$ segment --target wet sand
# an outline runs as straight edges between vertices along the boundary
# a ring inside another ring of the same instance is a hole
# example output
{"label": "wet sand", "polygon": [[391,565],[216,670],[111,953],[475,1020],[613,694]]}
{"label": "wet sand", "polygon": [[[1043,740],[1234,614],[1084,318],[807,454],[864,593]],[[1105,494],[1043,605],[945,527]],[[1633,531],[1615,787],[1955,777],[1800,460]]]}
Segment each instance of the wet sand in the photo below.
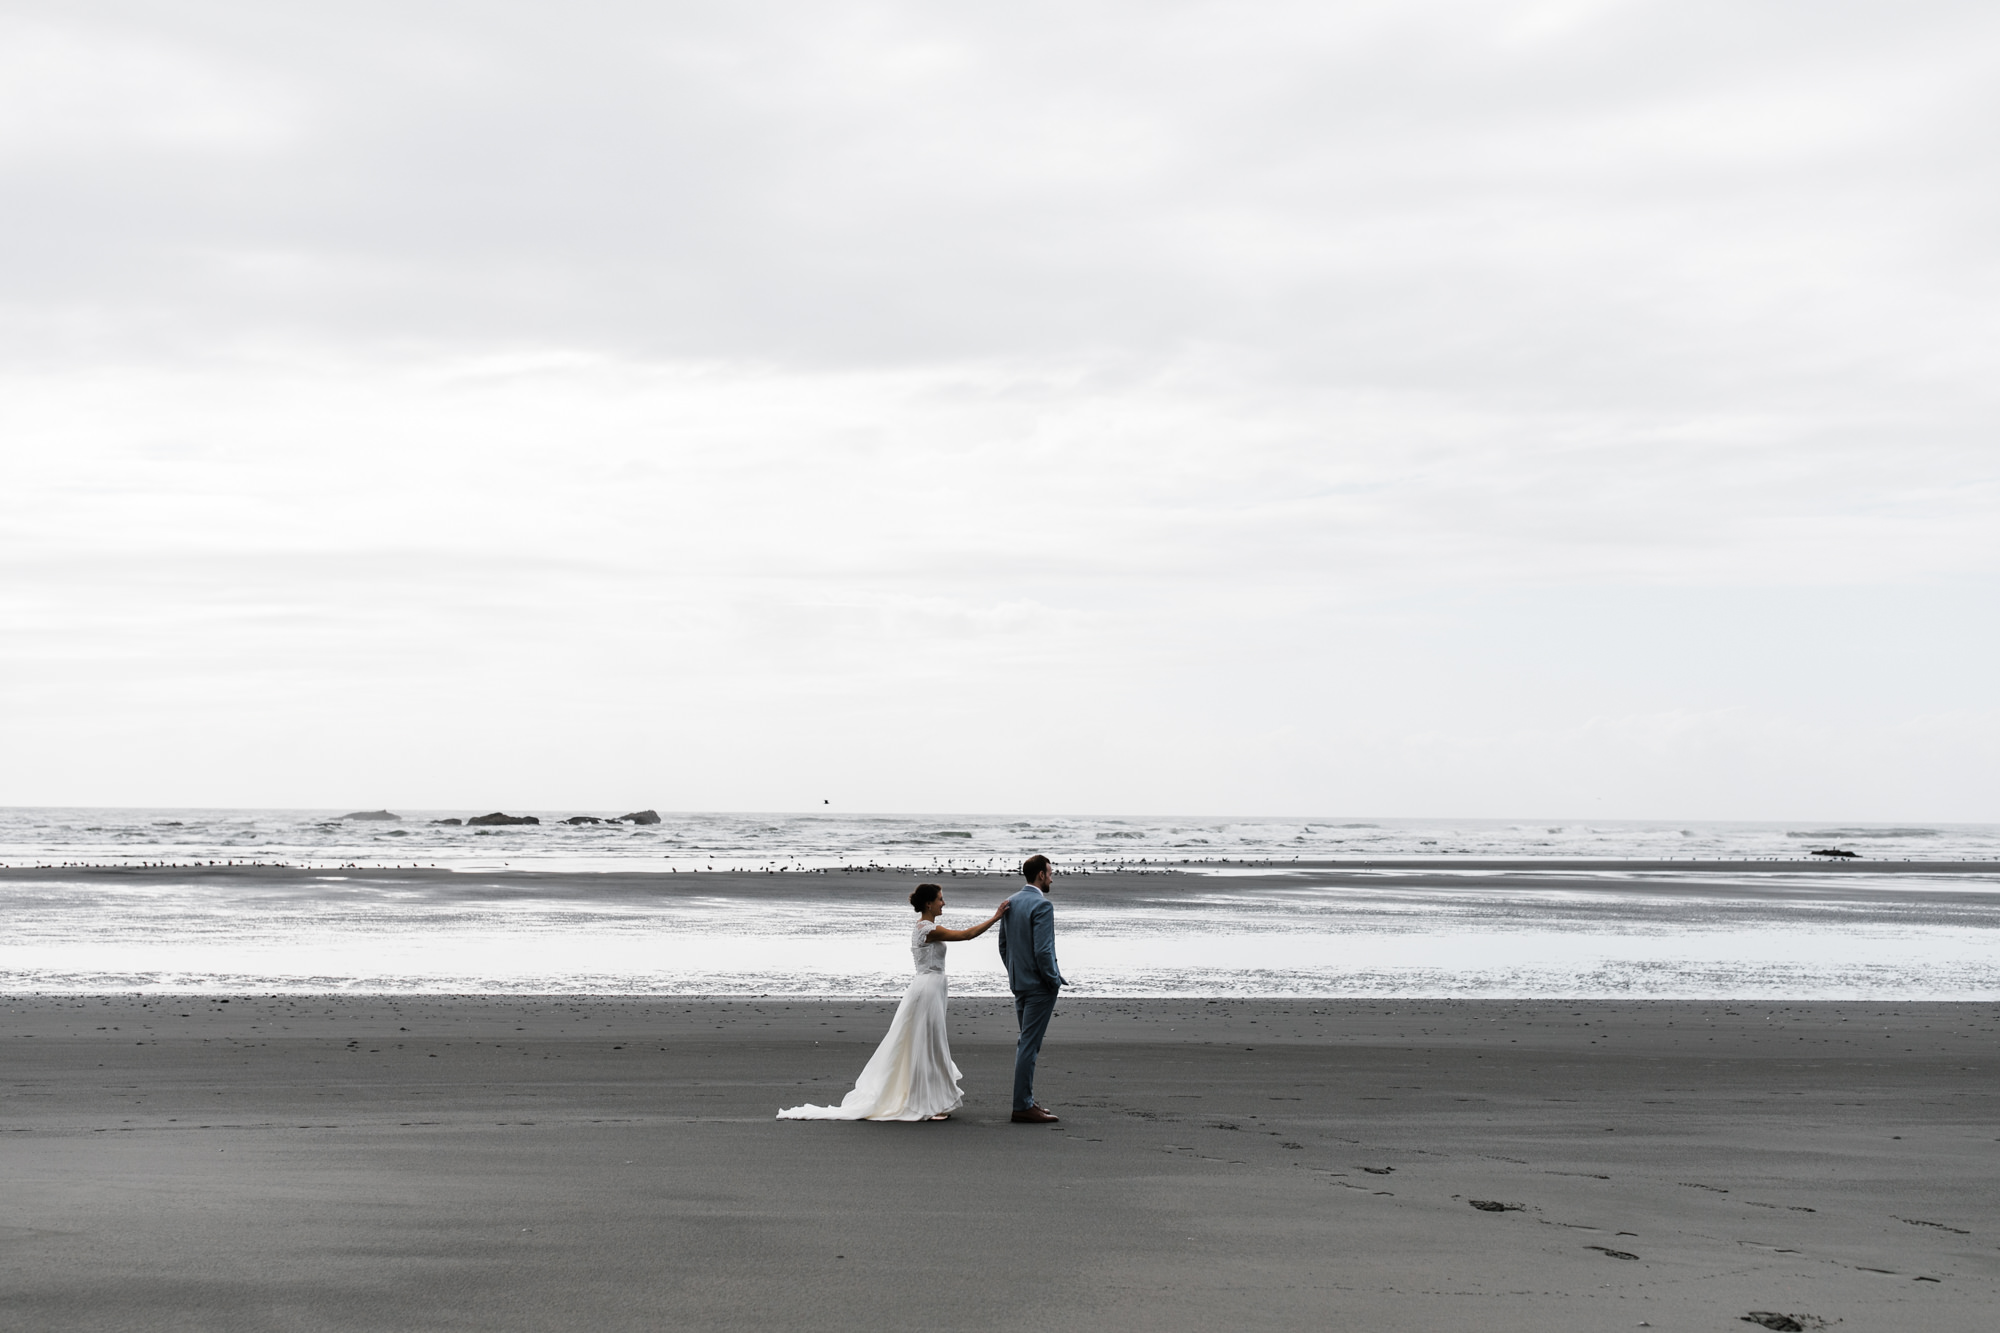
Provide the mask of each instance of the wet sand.
{"label": "wet sand", "polygon": [[1055,1129],[1006,1123],[1012,1016],[989,999],[954,1002],[954,1043],[971,1102],[952,1123],[905,1125],[775,1122],[778,1107],[839,1096],[886,1025],[888,1006],[875,1002],[238,997],[227,1003],[169,996],[0,999],[0,1326],[36,1330],[1289,1328],[1547,1330],[1740,1328],[1751,1310],[1817,1317],[1846,1329],[1985,1330],[2000,1304],[2000,1004],[1064,1001],[1045,1050],[1041,1093],[1065,1118]]}

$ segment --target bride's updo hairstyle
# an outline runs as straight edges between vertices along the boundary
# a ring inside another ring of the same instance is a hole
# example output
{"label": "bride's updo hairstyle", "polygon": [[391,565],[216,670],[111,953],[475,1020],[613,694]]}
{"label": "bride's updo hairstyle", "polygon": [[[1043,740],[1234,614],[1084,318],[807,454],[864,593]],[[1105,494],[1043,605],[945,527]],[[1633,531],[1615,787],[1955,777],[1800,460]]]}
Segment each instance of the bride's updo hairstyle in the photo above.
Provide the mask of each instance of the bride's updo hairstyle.
{"label": "bride's updo hairstyle", "polygon": [[933,900],[941,896],[941,886],[929,883],[920,885],[910,894],[909,900],[914,910],[921,914]]}

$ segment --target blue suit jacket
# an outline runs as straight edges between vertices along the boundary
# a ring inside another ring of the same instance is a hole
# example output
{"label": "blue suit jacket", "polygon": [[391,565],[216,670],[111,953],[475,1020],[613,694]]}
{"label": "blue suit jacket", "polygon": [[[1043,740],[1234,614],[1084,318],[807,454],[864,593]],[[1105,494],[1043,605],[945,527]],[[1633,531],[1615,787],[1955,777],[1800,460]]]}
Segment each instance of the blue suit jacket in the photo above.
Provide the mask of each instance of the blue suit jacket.
{"label": "blue suit jacket", "polygon": [[1018,994],[1054,989],[1066,983],[1058,967],[1054,947],[1055,930],[1053,905],[1041,890],[1029,883],[1008,900],[1006,914],[999,924],[998,941],[1000,955],[1007,969],[1011,990]]}

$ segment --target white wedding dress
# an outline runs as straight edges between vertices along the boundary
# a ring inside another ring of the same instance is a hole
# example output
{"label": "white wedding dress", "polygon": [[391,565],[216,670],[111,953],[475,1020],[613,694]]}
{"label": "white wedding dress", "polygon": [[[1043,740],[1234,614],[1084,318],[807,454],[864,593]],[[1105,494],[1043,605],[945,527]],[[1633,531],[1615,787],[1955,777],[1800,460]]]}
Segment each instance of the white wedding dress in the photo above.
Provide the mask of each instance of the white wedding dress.
{"label": "white wedding dress", "polygon": [[911,946],[917,972],[901,1000],[887,1034],[839,1106],[803,1105],[778,1112],[778,1119],[917,1121],[956,1109],[962,1104],[961,1073],[950,1057],[946,1025],[945,943],[928,939],[937,924],[920,919],[912,933]]}

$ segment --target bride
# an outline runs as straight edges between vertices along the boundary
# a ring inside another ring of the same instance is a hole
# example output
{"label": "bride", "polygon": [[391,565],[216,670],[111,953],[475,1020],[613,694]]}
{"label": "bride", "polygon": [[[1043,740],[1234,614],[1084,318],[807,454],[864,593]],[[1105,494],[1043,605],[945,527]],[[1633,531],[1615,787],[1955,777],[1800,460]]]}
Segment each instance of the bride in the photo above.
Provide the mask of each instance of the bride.
{"label": "bride", "polygon": [[994,914],[970,929],[954,930],[937,925],[945,904],[941,886],[923,883],[909,897],[920,917],[910,937],[916,972],[899,1005],[887,1034],[839,1106],[804,1105],[780,1111],[777,1118],[898,1121],[945,1120],[963,1101],[960,1072],[950,1057],[946,1026],[945,943],[971,940],[988,931],[1006,912],[1005,902]]}

